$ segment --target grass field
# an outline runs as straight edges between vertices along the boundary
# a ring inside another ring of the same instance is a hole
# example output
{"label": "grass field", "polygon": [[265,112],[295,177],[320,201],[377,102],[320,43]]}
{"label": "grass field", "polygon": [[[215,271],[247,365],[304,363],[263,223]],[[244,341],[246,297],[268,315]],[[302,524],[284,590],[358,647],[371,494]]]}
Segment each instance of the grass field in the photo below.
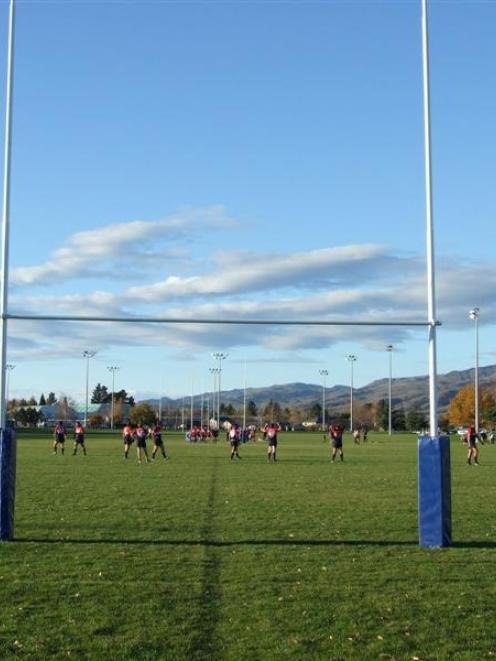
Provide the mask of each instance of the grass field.
{"label": "grass field", "polygon": [[189,445],[177,435],[166,437],[171,460],[147,465],[123,459],[119,437],[88,435],[88,456],[51,455],[49,436],[19,435],[16,522],[16,542],[0,544],[0,658],[147,659],[224,659],[228,660],[303,659],[482,659],[496,657],[496,537],[495,495],[496,446],[483,446],[480,467],[467,467],[459,440],[452,440],[454,546],[441,550],[420,550],[417,543],[416,436],[370,436],[367,445],[355,446],[345,437],[345,462],[331,465],[322,435],[281,434],[278,464],[267,463],[264,443],[241,446],[242,461],[229,462],[227,443]]}

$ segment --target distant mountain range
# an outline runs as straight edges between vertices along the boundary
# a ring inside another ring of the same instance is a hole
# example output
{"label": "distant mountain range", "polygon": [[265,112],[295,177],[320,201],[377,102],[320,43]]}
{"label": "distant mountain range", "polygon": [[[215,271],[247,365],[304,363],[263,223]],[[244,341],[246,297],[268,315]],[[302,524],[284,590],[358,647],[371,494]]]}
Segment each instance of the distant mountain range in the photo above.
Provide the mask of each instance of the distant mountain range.
{"label": "distant mountain range", "polygon": [[[264,406],[271,400],[276,401],[284,407],[298,408],[303,410],[317,402],[322,403],[322,384],[291,383],[289,384],[278,384],[261,388],[247,388],[246,393],[247,401],[253,400],[259,408]],[[406,377],[393,379],[392,396],[394,409],[402,407],[406,410],[417,407],[426,412],[428,411],[428,376]],[[453,396],[464,386],[474,382],[474,368],[465,370],[454,371],[438,376],[439,398],[439,412],[444,412]],[[388,397],[388,378],[375,381],[361,388],[354,388],[354,398],[364,403],[373,403]],[[337,385],[326,390],[326,409],[338,412],[349,408],[350,389],[349,385]],[[221,392],[221,402],[226,405],[231,404],[239,410],[243,404],[243,388]],[[479,382],[482,387],[496,383],[496,365],[479,367]],[[166,406],[178,407],[182,405],[183,398],[174,399],[162,397],[162,406],[165,410]],[[151,405],[158,406],[158,399],[146,399]],[[200,392],[194,396],[199,405]]]}

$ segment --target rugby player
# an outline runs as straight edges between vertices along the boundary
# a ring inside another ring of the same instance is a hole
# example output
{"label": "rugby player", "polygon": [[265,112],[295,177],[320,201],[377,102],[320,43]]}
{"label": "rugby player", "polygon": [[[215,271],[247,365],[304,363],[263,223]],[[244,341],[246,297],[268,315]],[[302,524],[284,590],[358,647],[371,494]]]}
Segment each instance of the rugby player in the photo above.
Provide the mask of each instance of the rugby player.
{"label": "rugby player", "polygon": [[146,464],[149,460],[147,451],[146,440],[149,435],[149,431],[145,426],[140,423],[136,429],[134,435],[136,439],[137,445],[137,453],[138,463],[142,463],[142,455],[144,455]]}
{"label": "rugby player", "polygon": [[341,461],[344,461],[343,450],[343,439],[344,427],[340,425],[334,424],[329,427],[329,435],[331,443],[332,449],[331,459],[331,463],[334,463],[336,455],[339,451]]}
{"label": "rugby player", "polygon": [[130,424],[126,424],[123,429],[124,456],[125,459],[127,459],[131,446],[134,441],[133,432],[132,426]]}
{"label": "rugby player", "polygon": [[264,436],[268,443],[268,453],[267,457],[269,462],[270,462],[272,456],[273,461],[276,462],[276,452],[277,450],[279,426],[275,423],[269,423],[264,430]]}
{"label": "rugby player", "polygon": [[66,434],[66,431],[63,425],[62,421],[59,421],[55,427],[54,432],[53,454],[57,454],[57,449],[59,446],[61,450],[61,454],[64,454]]}
{"label": "rugby player", "polygon": [[236,425],[234,423],[228,433],[229,440],[231,448],[231,452],[230,459],[233,460],[235,455],[239,459],[241,458],[238,451],[240,440],[240,428]]}
{"label": "rugby player", "polygon": [[160,450],[164,460],[166,460],[169,458],[165,450],[163,441],[161,433],[161,427],[157,425],[154,428],[152,434],[153,444],[154,442],[152,453],[152,461],[154,461],[157,453],[160,448]]}
{"label": "rugby player", "polygon": [[73,456],[77,454],[78,447],[80,446],[83,450],[83,454],[86,455],[87,453],[85,443],[85,430],[82,424],[78,420],[75,424],[74,435],[75,441],[74,443]]}

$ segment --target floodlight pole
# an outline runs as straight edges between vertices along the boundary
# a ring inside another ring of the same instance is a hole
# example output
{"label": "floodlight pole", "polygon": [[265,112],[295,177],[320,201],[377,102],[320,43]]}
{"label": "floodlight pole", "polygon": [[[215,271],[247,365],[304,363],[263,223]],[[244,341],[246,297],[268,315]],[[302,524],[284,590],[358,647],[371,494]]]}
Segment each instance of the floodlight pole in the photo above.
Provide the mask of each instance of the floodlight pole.
{"label": "floodlight pole", "polygon": [[427,0],[422,0],[422,47],[424,138],[425,176],[426,202],[427,259],[428,318],[429,324],[428,349],[429,363],[429,397],[430,419],[430,438],[436,437],[438,431],[437,377],[436,320],[435,281],[434,245],[432,186],[431,145],[430,124],[430,96],[429,63],[428,20],[427,11]]}
{"label": "floodlight pole", "polygon": [[246,379],[246,374],[247,370],[246,359],[244,362],[244,375],[243,396],[243,434],[245,434],[246,426],[246,390],[247,386]]}
{"label": "floodlight pole", "polygon": [[112,387],[111,410],[111,429],[113,432],[114,426],[114,403],[115,381],[115,372],[121,369],[117,366],[108,366],[107,369],[111,372],[112,376]]}
{"label": "floodlight pole", "polygon": [[85,408],[85,412],[84,427],[87,427],[88,414],[89,400],[89,360],[97,353],[93,351],[85,350],[83,352],[83,356],[86,360],[86,389]]}
{"label": "floodlight pole", "polygon": [[469,316],[474,322],[475,334],[475,363],[474,386],[474,421],[476,434],[478,434],[480,425],[479,418],[479,323],[480,309],[476,307],[470,311]]}
{"label": "floodlight pole", "polygon": [[190,432],[192,431],[193,427],[194,407],[194,379],[192,378],[191,392],[190,409]]}
{"label": "floodlight pole", "polygon": [[9,399],[10,379],[10,373],[15,369],[15,365],[13,364],[7,364],[5,365],[6,375],[6,385],[5,389],[6,395],[6,405],[7,417],[8,415],[8,403]]}
{"label": "floodlight pole", "polygon": [[349,354],[351,355],[346,356],[346,360],[350,363],[350,432],[353,432],[353,365],[357,358],[355,355]]}
{"label": "floodlight pole", "polygon": [[210,373],[213,375],[212,397],[211,401],[212,407],[212,418],[215,419],[216,413],[216,403],[217,383],[217,379],[218,369],[216,368],[209,368]]}
{"label": "floodlight pole", "polygon": [[318,371],[322,378],[322,431],[325,431],[326,427],[325,399],[326,397],[326,378],[328,375],[328,370],[322,369]]}
{"label": "floodlight pole", "polygon": [[218,360],[218,388],[217,411],[217,416],[219,431],[220,433],[220,410],[221,388],[222,360],[226,359],[229,355],[227,353],[217,352],[212,354],[214,358]]}
{"label": "floodlight pole", "polygon": [[[159,386],[159,390],[158,411],[158,423],[161,427],[162,423],[162,416],[163,412],[162,407],[162,398],[163,384],[163,380],[162,371],[160,371]],[[167,419],[167,414],[166,416],[166,421]]]}
{"label": "floodlight pole", "polygon": [[389,367],[388,390],[388,435],[391,436],[392,434],[392,363],[393,345],[387,345],[386,350],[389,354]]}
{"label": "floodlight pole", "polygon": [[6,397],[7,334],[8,285],[9,265],[9,237],[10,203],[11,158],[12,146],[12,122],[13,88],[14,50],[15,20],[15,5],[14,0],[10,0],[9,5],[7,64],[6,97],[3,175],[2,226],[2,245],[0,281],[0,322],[1,326],[0,341],[0,431],[5,428],[7,416]]}

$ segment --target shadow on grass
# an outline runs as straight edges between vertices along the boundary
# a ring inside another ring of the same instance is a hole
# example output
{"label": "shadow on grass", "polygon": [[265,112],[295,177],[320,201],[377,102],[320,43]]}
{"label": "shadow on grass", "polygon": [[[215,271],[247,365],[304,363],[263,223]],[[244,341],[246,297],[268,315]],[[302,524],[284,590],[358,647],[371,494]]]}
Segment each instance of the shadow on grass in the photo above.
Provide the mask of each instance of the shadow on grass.
{"label": "shadow on grass", "polygon": [[373,540],[350,540],[286,539],[261,539],[217,540],[206,537],[198,540],[178,539],[113,539],[109,538],[105,539],[65,538],[51,538],[34,537],[30,538],[14,538],[16,543],[76,544],[107,544],[152,545],[175,546],[202,546],[216,548],[239,546],[413,546],[418,545],[418,541],[414,540],[399,541]]}
{"label": "shadow on grass", "polygon": [[[202,547],[211,548],[223,548],[249,546],[297,546],[320,547],[335,546],[402,547],[407,546],[414,547],[419,545],[418,540],[364,540],[294,539],[255,539],[221,540],[210,539],[208,535],[199,540],[177,539],[135,539],[113,538],[51,538],[37,537],[15,538],[14,543],[67,544],[137,545],[178,546]],[[459,541],[452,543],[451,548],[462,549],[478,548],[483,549],[496,549],[496,541]],[[213,571],[216,567],[210,567],[211,573],[210,580],[215,577]],[[209,568],[209,564],[206,559],[205,569]]]}
{"label": "shadow on grass", "polygon": [[[191,659],[220,658],[221,643],[217,629],[217,623],[221,620],[219,611],[221,598],[220,589],[220,557],[217,548],[213,546],[204,545],[204,557],[202,563],[202,569],[200,589],[196,611],[193,615],[191,626],[192,636],[189,642],[186,658]],[[217,470],[218,463],[214,463],[213,467],[205,510],[204,522],[200,532],[202,539],[209,539],[214,535],[217,486],[218,477]]]}

